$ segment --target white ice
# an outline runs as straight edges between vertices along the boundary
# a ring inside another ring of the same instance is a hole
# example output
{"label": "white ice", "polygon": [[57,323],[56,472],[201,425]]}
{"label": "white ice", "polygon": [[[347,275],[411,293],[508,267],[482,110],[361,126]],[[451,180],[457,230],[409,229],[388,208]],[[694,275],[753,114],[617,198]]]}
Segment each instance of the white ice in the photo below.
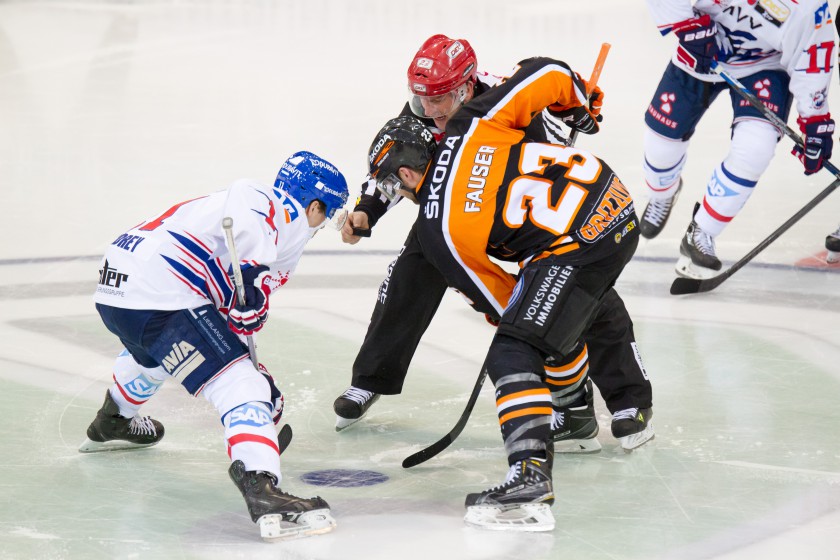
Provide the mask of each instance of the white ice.
{"label": "white ice", "polygon": [[[820,253],[824,238],[840,221],[838,195],[831,196],[750,264],[712,293],[678,298],[668,295],[680,238],[712,168],[727,152],[729,101],[720,98],[697,130],[685,172],[686,188],[664,233],[643,243],[618,285],[635,322],[639,346],[654,387],[656,440],[628,455],[609,434],[609,415],[599,399],[602,451],[597,455],[560,457],[554,467],[556,531],[537,535],[482,532],[462,524],[464,495],[503,481],[506,464],[490,389],[486,386],[468,426],[448,451],[418,467],[402,470],[401,459],[439,438],[456,422],[493,332],[456,294],[447,295],[414,360],[403,395],[383,397],[361,423],[337,435],[331,403],[346,386],[384,272],[399,248],[416,209],[405,204],[383,219],[372,238],[348,248],[327,230],[316,236],[295,277],[273,300],[271,320],[258,339],[260,358],[281,381],[295,438],[283,461],[285,489],[300,494],[320,494],[330,502],[339,527],[328,535],[279,544],[263,544],[229,478],[221,427],[210,405],[169,383],[145,410],[167,426],[161,445],[141,451],[83,456],[76,451],[110,381],[110,367],[119,345],[99,323],[91,302],[99,255],[116,234],[173,203],[218,189],[242,175],[270,183],[283,159],[304,148],[335,162],[354,185],[364,176],[367,149],[374,134],[405,102],[404,71],[423,39],[438,32],[471,40],[482,68],[504,75],[521,58],[540,54],[560,58],[587,75],[602,42],[613,44],[600,81],[606,95],[602,133],[578,141],[613,165],[643,208],[646,196],[641,170],[642,117],[674,44],[658,35],[643,2],[538,0],[499,1],[280,0],[38,1],[0,2],[0,409],[2,413],[0,476],[0,558],[262,558],[350,560],[509,559],[647,560],[837,558],[840,512],[840,330],[837,268],[808,268],[799,261]],[[727,265],[737,260],[833,180],[826,171],[807,178],[782,139],[775,159],[746,208],[718,240],[718,252]],[[389,477],[383,484],[359,488],[318,488],[301,481],[306,472],[332,468],[373,470]],[[828,99],[840,107],[836,83]]]}

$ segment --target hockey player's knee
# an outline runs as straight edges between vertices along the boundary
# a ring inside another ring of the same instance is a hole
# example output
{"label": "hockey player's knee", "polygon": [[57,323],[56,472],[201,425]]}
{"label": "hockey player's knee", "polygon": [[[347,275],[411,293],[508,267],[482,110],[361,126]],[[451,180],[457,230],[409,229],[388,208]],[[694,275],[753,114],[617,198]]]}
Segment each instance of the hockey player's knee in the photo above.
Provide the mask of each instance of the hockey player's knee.
{"label": "hockey player's knee", "polygon": [[203,391],[205,398],[214,405],[223,421],[226,415],[234,409],[245,403],[254,402],[264,403],[267,409],[270,409],[271,399],[271,389],[269,383],[260,371],[256,369],[250,361],[244,360],[235,364],[227,371],[206,385]]}
{"label": "hockey player's knee", "polygon": [[750,119],[737,122],[733,129],[731,144],[729,153],[724,161],[724,165],[728,171],[737,176],[750,181],[757,181],[761,175],[768,167],[774,155],[778,139],[778,130],[768,122],[763,120]]}
{"label": "hockey player's knee", "polygon": [[518,374],[528,372],[534,373],[540,378],[539,373],[543,371],[543,360],[536,348],[525,342],[509,336],[497,334],[494,338],[487,355],[486,364],[489,376],[495,385],[504,377],[510,374]]}
{"label": "hockey player's knee", "polygon": [[670,191],[675,189],[686,161],[686,154],[688,147],[688,142],[666,138],[646,128],[644,138],[644,173],[646,181],[651,191],[652,196],[663,193],[668,196],[674,194]]}

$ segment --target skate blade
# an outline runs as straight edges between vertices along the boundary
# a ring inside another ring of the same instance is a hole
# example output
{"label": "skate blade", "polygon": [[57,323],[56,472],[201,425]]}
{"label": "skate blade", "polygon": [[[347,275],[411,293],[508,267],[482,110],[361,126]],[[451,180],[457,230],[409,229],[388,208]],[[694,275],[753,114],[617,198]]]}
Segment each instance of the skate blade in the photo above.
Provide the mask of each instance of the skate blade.
{"label": "skate blade", "polygon": [[630,453],[635,449],[641,446],[650,440],[654,439],[655,435],[652,424],[649,423],[641,432],[620,438],[619,439],[620,444],[625,453]]}
{"label": "skate blade", "polygon": [[277,542],[327,533],[336,528],[336,523],[329,509],[320,509],[303,513],[297,518],[297,522],[284,521],[282,515],[265,515],[259,518],[257,522],[260,529],[261,538],[267,542]]}
{"label": "skate blade", "polygon": [[832,264],[840,262],[840,252],[828,251],[826,255],[826,262],[830,264]]}
{"label": "skate blade", "polygon": [[142,449],[156,445],[159,442],[155,442],[148,444],[137,444],[122,440],[113,440],[105,442],[96,442],[87,438],[77,450],[82,453],[111,452],[109,451],[131,450]]}
{"label": "skate blade", "polygon": [[688,256],[681,256],[678,261],[675,267],[676,274],[682,277],[691,279],[702,280],[711,278],[717,275],[719,271],[695,265]]}
{"label": "skate blade", "polygon": [[340,432],[360,421],[362,417],[354,419],[349,419],[336,415],[335,431]]}
{"label": "skate blade", "polygon": [[533,504],[522,504],[506,509],[489,506],[468,506],[464,519],[466,525],[479,529],[509,531],[524,531],[533,532],[552,531],[555,527],[555,520],[548,504],[540,503]]}
{"label": "skate blade", "polygon": [[558,441],[554,441],[554,449],[555,453],[565,453],[569,454],[574,453],[582,454],[587,453],[596,453],[601,451],[602,447],[599,441],[595,437],[587,439],[574,439]]}

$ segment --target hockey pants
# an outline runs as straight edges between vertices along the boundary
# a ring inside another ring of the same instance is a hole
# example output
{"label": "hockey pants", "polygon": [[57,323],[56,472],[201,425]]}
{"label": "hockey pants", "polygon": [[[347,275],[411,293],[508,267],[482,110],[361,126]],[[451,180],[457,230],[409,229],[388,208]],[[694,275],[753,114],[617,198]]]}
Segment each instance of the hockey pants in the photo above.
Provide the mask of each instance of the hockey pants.
{"label": "hockey pants", "polygon": [[[412,226],[402,251],[390,266],[388,276],[381,285],[365,338],[353,365],[352,385],[379,394],[400,394],[411,360],[422,337],[436,313],[447,287],[445,279],[425,257]],[[602,395],[610,412],[627,408],[649,408],[652,404],[652,387],[638,357],[632,323],[623,302],[614,289],[610,289],[604,296],[593,320],[583,336],[588,347],[590,362],[590,376]],[[578,357],[570,354],[569,360]]]}

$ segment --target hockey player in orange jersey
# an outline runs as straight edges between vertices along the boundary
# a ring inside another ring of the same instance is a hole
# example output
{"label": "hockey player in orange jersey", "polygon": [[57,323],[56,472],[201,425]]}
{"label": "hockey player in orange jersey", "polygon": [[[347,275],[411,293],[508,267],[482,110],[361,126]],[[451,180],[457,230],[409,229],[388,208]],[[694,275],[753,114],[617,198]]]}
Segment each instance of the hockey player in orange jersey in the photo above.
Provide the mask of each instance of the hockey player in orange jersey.
{"label": "hockey player in orange jersey", "polygon": [[[516,72],[500,85],[464,106],[446,123],[446,134],[438,145],[420,122],[406,116],[389,121],[372,142],[370,170],[380,189],[413,198],[421,207],[416,231],[425,253],[451,286],[464,294],[476,310],[502,318],[484,364],[496,388],[497,409],[510,470],[502,485],[467,496],[465,521],[470,525],[495,529],[552,530],[555,524],[549,508],[554,500],[552,477],[553,450],[550,441],[552,401],[543,366],[545,359],[570,352],[597,312],[602,301],[633,254],[638,242],[637,219],[630,194],[607,164],[585,150],[558,145],[526,142],[522,131],[534,116],[548,106],[586,108],[585,85],[565,63],[541,57],[521,62]],[[490,258],[520,263],[521,270],[516,280]]]}
{"label": "hockey player in orange jersey", "polygon": [[[574,350],[561,357],[545,362],[547,380],[552,387],[553,414],[552,437],[557,452],[593,453],[601,450],[592,383],[596,385],[612,417],[610,430],[625,451],[631,451],[653,438],[652,413],[652,388],[638,351],[631,321],[623,302],[614,289],[604,296],[605,302]],[[334,403],[337,430],[341,431],[361,419],[381,396],[400,393],[416,348],[433,318],[446,290],[446,280],[432,265],[418,242],[415,222],[396,258],[389,266],[386,280],[381,284],[365,338],[352,367],[352,384]],[[473,104],[506,80],[478,70],[477,54],[467,40],[433,34],[422,44],[409,65],[406,76],[410,99],[401,112],[401,116],[417,115],[438,141],[442,138],[448,121],[464,106]],[[601,90],[595,87],[589,98],[590,113],[581,107],[564,108],[555,106],[534,116],[523,131],[528,141],[565,144],[562,124],[589,135],[598,132],[597,118],[603,98]],[[359,242],[358,229],[368,232],[402,197],[395,193],[384,195],[370,179],[364,184],[361,197],[345,223],[342,238],[349,243]],[[487,314],[492,324],[499,314]]]}

